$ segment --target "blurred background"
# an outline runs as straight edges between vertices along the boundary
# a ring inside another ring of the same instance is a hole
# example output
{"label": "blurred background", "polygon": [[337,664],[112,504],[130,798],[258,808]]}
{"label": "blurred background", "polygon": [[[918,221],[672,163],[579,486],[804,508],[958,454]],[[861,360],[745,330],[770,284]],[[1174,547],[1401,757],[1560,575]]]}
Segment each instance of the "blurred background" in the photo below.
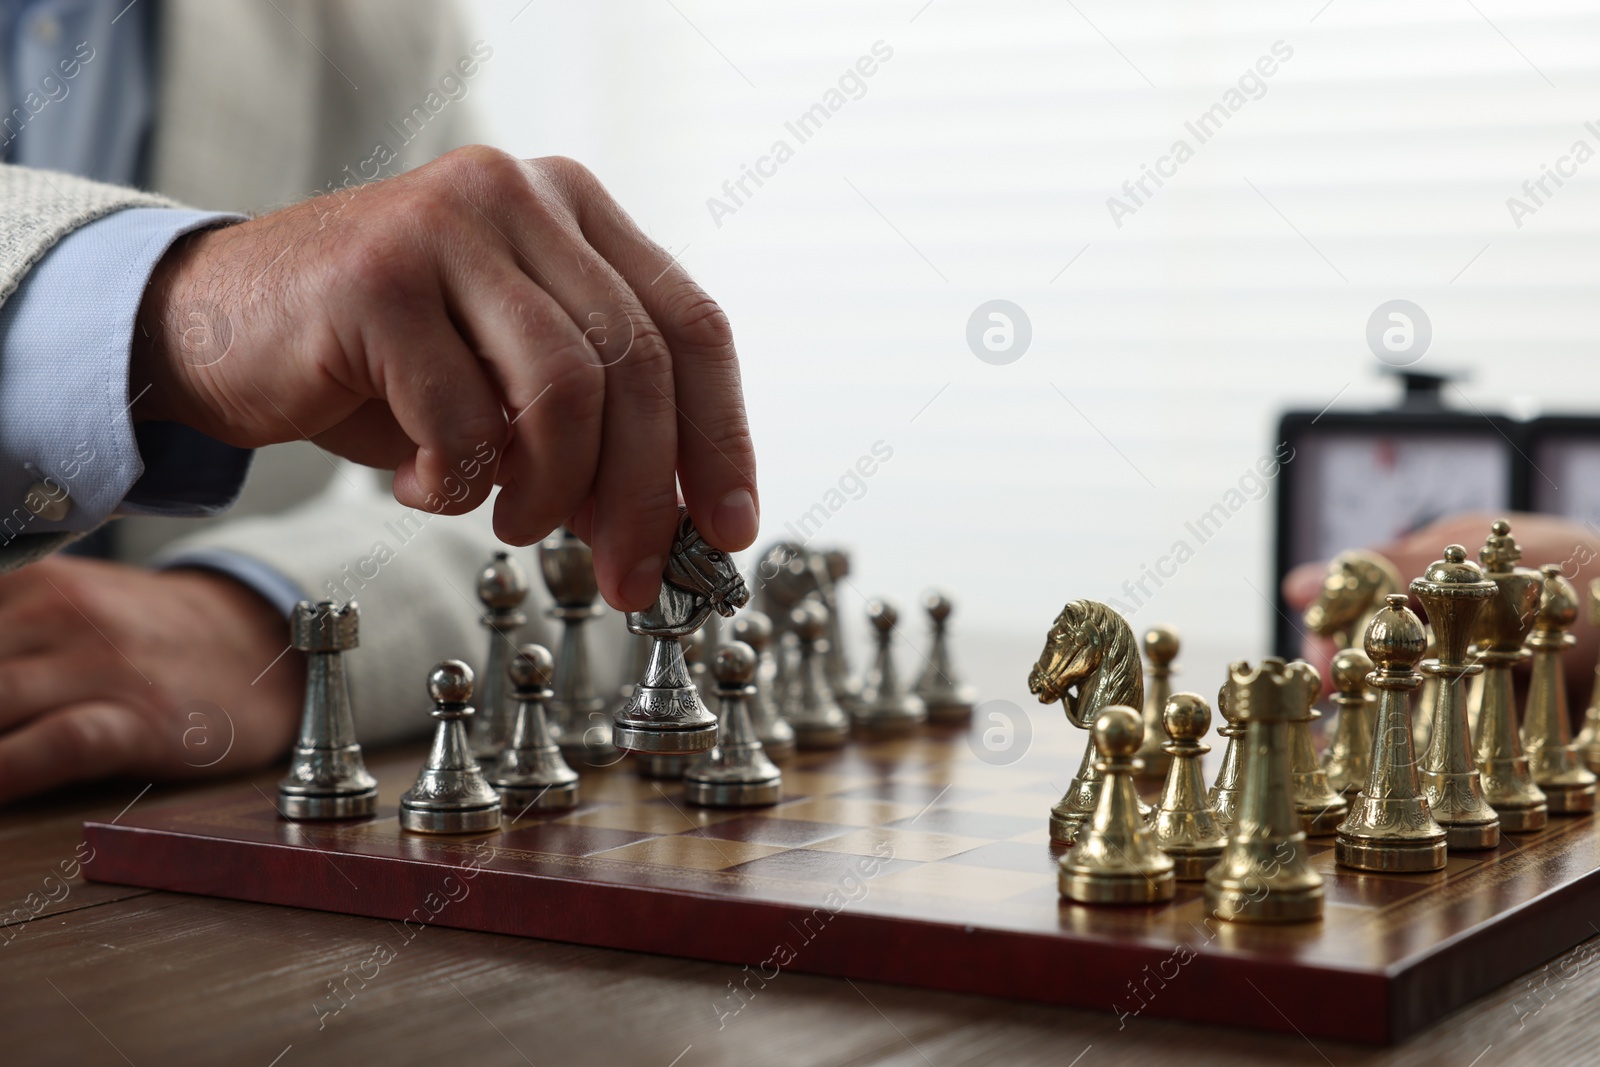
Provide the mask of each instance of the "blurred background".
{"label": "blurred background", "polygon": [[[1272,638],[1275,481],[1310,469],[1241,483],[1279,450],[1278,419],[1288,409],[1335,414],[1393,405],[1400,389],[1367,339],[1369,318],[1388,301],[1408,300],[1425,315],[1432,340],[1408,370],[1461,375],[1443,399],[1465,413],[1582,412],[1594,406],[1600,161],[1575,158],[1575,141],[1600,150],[1600,10],[1577,2],[1121,4],[1085,0],[613,1],[475,0],[473,33],[495,49],[473,86],[497,144],[525,156],[564,154],[582,160],[724,306],[735,327],[762,468],[763,544],[798,535],[855,551],[854,591],[911,602],[931,584],[956,595],[956,630],[983,645],[973,673],[1026,670],[1061,604],[1079,596],[1123,603],[1136,627],[1170,621],[1186,635],[1188,663],[1265,654]],[[1495,463],[1404,465],[1420,494],[1471,494],[1463,479],[1505,477]],[[1342,524],[1340,538],[1380,542],[1417,517],[1381,509]],[[1136,604],[1125,589],[1184,537],[1196,551]],[[1229,517],[1201,544],[1184,527],[1221,502]],[[996,299],[1015,305],[996,320],[973,314]],[[1384,490],[1405,513],[1408,481]],[[848,474],[878,450],[870,478]],[[1211,666],[1188,686],[1210,689]]]}

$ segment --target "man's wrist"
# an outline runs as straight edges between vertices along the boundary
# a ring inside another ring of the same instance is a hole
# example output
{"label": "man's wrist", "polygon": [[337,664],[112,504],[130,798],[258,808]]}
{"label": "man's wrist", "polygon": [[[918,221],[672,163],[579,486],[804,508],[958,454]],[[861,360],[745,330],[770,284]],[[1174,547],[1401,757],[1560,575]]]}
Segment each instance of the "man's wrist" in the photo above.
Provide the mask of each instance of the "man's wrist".
{"label": "man's wrist", "polygon": [[175,241],[159,260],[147,283],[137,315],[130,354],[128,395],[135,398],[130,409],[134,422],[175,421],[205,432],[195,370],[213,365],[227,356],[234,340],[231,319],[221,305],[198,298],[189,280],[206,244],[216,237],[219,227],[189,233]]}

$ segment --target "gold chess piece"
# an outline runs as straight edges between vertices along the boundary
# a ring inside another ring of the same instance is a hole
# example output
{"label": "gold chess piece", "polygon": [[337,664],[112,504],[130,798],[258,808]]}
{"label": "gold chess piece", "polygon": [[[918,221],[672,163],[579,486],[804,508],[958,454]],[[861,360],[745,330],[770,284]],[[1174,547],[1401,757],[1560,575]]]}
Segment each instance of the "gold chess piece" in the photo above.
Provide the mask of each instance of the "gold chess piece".
{"label": "gold chess piece", "polygon": [[1443,869],[1447,859],[1446,831],[1433,819],[1427,800],[1421,795],[1409,718],[1409,694],[1424,682],[1413,667],[1425,652],[1427,642],[1422,623],[1406,605],[1406,597],[1399,593],[1387,595],[1385,607],[1373,617],[1366,635],[1364,661],[1378,664],[1365,680],[1379,691],[1376,742],[1367,777],[1335,839],[1336,863],[1362,871],[1421,872]]}
{"label": "gold chess piece", "polygon": [[1201,880],[1220,856],[1228,838],[1207,799],[1200,760],[1211,748],[1200,741],[1210,729],[1211,711],[1202,697],[1192,693],[1176,693],[1165,702],[1162,733],[1172,738],[1163,745],[1169,757],[1169,769],[1152,825],[1157,846],[1173,859],[1175,878],[1182,880]]}
{"label": "gold chess piece", "polygon": [[1257,670],[1240,661],[1230,667],[1230,701],[1245,729],[1244,744],[1249,754],[1244,767],[1244,790],[1239,816],[1222,854],[1206,875],[1206,904],[1216,917],[1230,921],[1265,923],[1313,922],[1322,916],[1324,894],[1322,878],[1310,865],[1305,834],[1294,801],[1289,762],[1290,723],[1303,717],[1321,688],[1313,672],[1296,668],[1277,658],[1267,658]]}
{"label": "gold chess piece", "polygon": [[1180,648],[1179,634],[1171,626],[1157,625],[1147,630],[1143,638],[1144,653],[1150,667],[1143,706],[1144,739],[1136,756],[1144,762],[1140,777],[1160,780],[1166,777],[1172,758],[1165,747],[1168,738],[1164,724],[1164,714],[1171,691],[1170,677],[1177,670],[1171,665]]}
{"label": "gold chess piece", "polygon": [[[1065,605],[1048,634],[1045,647],[1029,678],[1029,688],[1045,705],[1060,700],[1072,725],[1089,731],[1102,710],[1111,705],[1141,707],[1143,703],[1143,679],[1138,650],[1130,626],[1118,613],[1100,602],[1079,599]],[[1051,840],[1071,845],[1079,828],[1094,815],[1103,782],[1091,744],[1086,747],[1080,766],[1062,799],[1052,809],[1049,822]],[[1142,817],[1148,818],[1149,808],[1135,798]]]}
{"label": "gold chess piece", "polygon": [[1512,679],[1512,666],[1529,657],[1522,644],[1535,620],[1542,581],[1536,572],[1515,565],[1522,555],[1506,520],[1497,520],[1478,556],[1486,578],[1496,584],[1499,594],[1489,599],[1477,621],[1470,653],[1484,670],[1474,681],[1478,697],[1478,716],[1472,722],[1472,690],[1468,694],[1470,730],[1484,798],[1499,816],[1501,832],[1529,832],[1543,828],[1548,822],[1547,797],[1533,779],[1518,736],[1517,711]]}
{"label": "gold chess piece", "polygon": [[1288,721],[1290,772],[1295,806],[1308,836],[1324,836],[1333,834],[1348,812],[1348,801],[1340,792],[1332,787],[1318,759],[1310,724],[1321,716],[1313,705],[1320,694],[1321,680],[1316,668],[1303,660],[1289,664],[1289,670],[1298,670],[1308,677],[1309,701],[1302,715]]}
{"label": "gold chess piece", "polygon": [[[1574,744],[1581,757],[1590,770],[1600,772],[1600,662],[1597,662],[1590,702],[1585,715],[1585,723]],[[1587,608],[1588,621],[1593,626],[1600,626],[1600,578],[1590,581]]]}
{"label": "gold chess piece", "polygon": [[[1425,675],[1415,706],[1412,710],[1412,726],[1414,750],[1419,753],[1425,752],[1430,742],[1432,725],[1441,685],[1439,678]],[[1437,645],[1432,626],[1425,623],[1426,649],[1423,657],[1424,661],[1437,658]],[[1474,736],[1469,722],[1469,739]]]}
{"label": "gold chess piece", "polygon": [[1242,769],[1244,750],[1244,725],[1238,721],[1233,711],[1230,696],[1230,682],[1225,681],[1218,692],[1217,709],[1223,720],[1223,725],[1218,728],[1218,735],[1227,739],[1221,766],[1208,796],[1209,802],[1224,833],[1229,833],[1236,824],[1242,792]]}
{"label": "gold chess piece", "polygon": [[1091,727],[1092,742],[1100,757],[1095,763],[1103,782],[1092,817],[1079,834],[1079,840],[1059,861],[1059,889],[1062,896],[1081,904],[1144,904],[1170,900],[1175,894],[1174,861],[1156,845],[1153,832],[1147,827],[1133,780],[1138,761],[1135,755],[1143,734],[1141,714],[1130,707],[1114,705],[1104,708]]}
{"label": "gold chess piece", "polygon": [[1582,762],[1571,740],[1563,665],[1564,651],[1576,641],[1567,631],[1577,617],[1577,594],[1557,563],[1542,566],[1543,586],[1533,630],[1527,639],[1533,658],[1526,715],[1523,725],[1523,739],[1535,783],[1547,794],[1550,812],[1561,814],[1587,813],[1595,810],[1596,776]]}
{"label": "gold chess piece", "polygon": [[1478,566],[1466,559],[1466,551],[1461,545],[1449,545],[1442,558],[1429,566],[1424,575],[1412,581],[1410,589],[1420,600],[1434,628],[1439,658],[1423,662],[1421,670],[1441,682],[1429,744],[1421,764],[1421,786],[1435,819],[1446,831],[1450,849],[1489,849],[1499,842],[1499,817],[1484,799],[1479,771],[1472,758],[1465,709],[1465,678],[1483,672],[1482,665],[1468,662],[1467,648],[1474,626],[1487,601],[1497,595],[1498,585],[1484,578]]}
{"label": "gold chess piece", "polygon": [[1322,765],[1330,787],[1346,794],[1358,793],[1368,778],[1373,750],[1373,715],[1375,710],[1365,687],[1365,678],[1373,669],[1372,661],[1360,649],[1350,648],[1336,652],[1330,665],[1334,692],[1333,701],[1339,708],[1334,735],[1323,757]]}
{"label": "gold chess piece", "polygon": [[1359,647],[1371,618],[1383,606],[1385,596],[1400,589],[1402,576],[1388,559],[1371,550],[1357,549],[1340,553],[1330,561],[1318,598],[1304,611],[1303,620],[1312,631],[1331,640],[1338,649]]}

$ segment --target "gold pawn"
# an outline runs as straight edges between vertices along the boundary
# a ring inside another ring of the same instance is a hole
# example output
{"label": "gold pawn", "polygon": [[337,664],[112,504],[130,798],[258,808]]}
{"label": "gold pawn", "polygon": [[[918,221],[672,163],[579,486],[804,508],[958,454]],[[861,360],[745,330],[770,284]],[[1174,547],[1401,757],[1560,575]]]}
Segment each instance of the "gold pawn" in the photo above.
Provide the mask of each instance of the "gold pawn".
{"label": "gold pawn", "polygon": [[1484,800],[1479,772],[1472,758],[1466,716],[1464,679],[1484,671],[1482,665],[1468,662],[1467,647],[1474,625],[1487,600],[1497,595],[1498,586],[1484,578],[1478,566],[1466,559],[1466,551],[1461,545],[1448,545],[1443,558],[1430,565],[1424,575],[1412,581],[1410,591],[1418,597],[1433,624],[1439,657],[1422,663],[1422,672],[1441,681],[1429,745],[1421,763],[1421,787],[1436,820],[1446,830],[1449,849],[1487,849],[1496,847],[1499,840],[1499,817]]}
{"label": "gold pawn", "polygon": [[1143,762],[1140,778],[1161,779],[1167,775],[1172,758],[1164,746],[1168,740],[1163,718],[1168,698],[1171,693],[1171,675],[1177,671],[1172,665],[1180,646],[1179,635],[1173,627],[1156,624],[1144,633],[1143,648],[1149,667],[1143,710],[1144,739],[1136,755]]}
{"label": "gold pawn", "polygon": [[1368,776],[1337,833],[1334,856],[1337,864],[1364,871],[1421,872],[1443,869],[1447,860],[1446,833],[1432,817],[1427,801],[1421,796],[1409,716],[1409,694],[1424,682],[1413,666],[1425,652],[1427,642],[1421,622],[1407,607],[1404,594],[1387,595],[1385,608],[1373,617],[1365,638],[1367,665],[1378,664],[1365,680],[1379,692],[1376,740]]}
{"label": "gold pawn", "polygon": [[1218,735],[1227,739],[1220,769],[1208,795],[1208,800],[1224,833],[1229,833],[1237,822],[1242,790],[1242,771],[1245,729],[1234,714],[1229,696],[1230,682],[1225,681],[1219,690],[1217,708],[1224,724],[1218,728]]}
{"label": "gold pawn", "polygon": [[1542,581],[1534,571],[1514,565],[1522,555],[1506,521],[1497,519],[1479,555],[1485,577],[1496,584],[1499,594],[1489,599],[1476,623],[1471,654],[1484,667],[1468,691],[1468,720],[1485,801],[1498,813],[1501,833],[1531,832],[1542,828],[1549,822],[1546,795],[1535,783],[1519,739],[1512,667],[1529,656],[1522,644],[1535,620]]}
{"label": "gold pawn", "polygon": [[1576,642],[1567,631],[1577,617],[1577,594],[1557,563],[1542,566],[1543,586],[1532,634],[1527,639],[1533,659],[1523,738],[1534,780],[1547,796],[1550,811],[1557,814],[1588,813],[1595,809],[1596,777],[1579,758],[1571,739],[1562,659],[1566,649]]}
{"label": "gold pawn", "polygon": [[1364,679],[1373,668],[1371,660],[1360,650],[1351,648],[1336,652],[1331,664],[1332,681],[1335,691],[1333,700],[1339,709],[1333,738],[1323,757],[1322,766],[1331,789],[1349,794],[1358,793],[1367,780],[1373,751],[1373,717],[1376,709],[1365,688]]}
{"label": "gold pawn", "polygon": [[1194,693],[1176,693],[1166,702],[1163,718],[1164,733],[1172,739],[1163,745],[1169,757],[1169,768],[1152,826],[1157,845],[1173,859],[1175,877],[1180,880],[1201,880],[1222,853],[1227,837],[1206,797],[1201,759],[1211,748],[1200,740],[1210,730],[1211,712],[1203,698]]}
{"label": "gold pawn", "polygon": [[1325,836],[1333,834],[1348,812],[1348,801],[1341,793],[1332,788],[1319,762],[1310,725],[1321,715],[1313,706],[1320,693],[1321,681],[1316,668],[1304,661],[1298,660],[1288,665],[1290,670],[1298,670],[1308,677],[1308,702],[1303,716],[1291,721],[1288,726],[1291,782],[1293,787],[1295,807],[1307,836]]}
{"label": "gold pawn", "polygon": [[1324,894],[1321,876],[1311,867],[1304,832],[1294,804],[1289,765],[1289,726],[1306,715],[1320,688],[1313,675],[1270,657],[1255,671],[1242,661],[1230,667],[1230,700],[1246,730],[1243,743],[1249,753],[1244,769],[1244,791],[1239,817],[1220,858],[1206,876],[1206,904],[1222,920],[1265,923],[1311,922],[1322,916]]}
{"label": "gold pawn", "polygon": [[[1594,682],[1583,728],[1575,740],[1575,747],[1591,771],[1600,771],[1600,661],[1597,661]],[[1590,581],[1587,609],[1588,620],[1591,626],[1600,626],[1600,578]]]}
{"label": "gold pawn", "polygon": [[1076,844],[1059,860],[1059,888],[1061,896],[1083,904],[1143,904],[1171,900],[1175,893],[1174,862],[1158,847],[1142,813],[1134,781],[1138,761],[1135,755],[1143,735],[1141,713],[1123,705],[1104,707],[1092,726],[1092,742],[1100,757],[1095,763],[1103,782],[1092,818],[1079,832]]}

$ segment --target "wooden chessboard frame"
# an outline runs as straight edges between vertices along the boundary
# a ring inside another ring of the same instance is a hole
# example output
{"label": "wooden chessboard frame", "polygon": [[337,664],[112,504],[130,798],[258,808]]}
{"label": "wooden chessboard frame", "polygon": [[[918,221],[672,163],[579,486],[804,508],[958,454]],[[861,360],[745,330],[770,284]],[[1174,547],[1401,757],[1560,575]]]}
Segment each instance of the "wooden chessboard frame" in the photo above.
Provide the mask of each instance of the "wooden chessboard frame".
{"label": "wooden chessboard frame", "polygon": [[1181,883],[1174,903],[1139,907],[1087,907],[1059,900],[1045,817],[1074,753],[1039,743],[1015,766],[989,767],[961,735],[927,736],[799,756],[785,768],[785,799],[774,809],[706,811],[686,806],[676,784],[646,781],[624,767],[584,773],[582,803],[574,812],[524,816],[493,833],[450,838],[407,834],[397,828],[396,801],[415,773],[415,760],[370,761],[380,780],[380,816],[352,823],[294,823],[279,819],[268,794],[253,786],[86,823],[87,877],[99,881],[385,918],[408,930],[427,924],[743,964],[707,1017],[731,1013],[787,970],[1055,1003],[1129,1015],[1152,1015],[1375,1043],[1395,1042],[1596,934],[1590,918],[1600,910],[1600,828],[1593,817],[1555,818],[1544,832],[1505,837],[1497,850],[1453,855],[1445,871],[1422,875],[1366,875],[1334,867],[1330,838],[1312,841],[1313,864],[1327,880],[1327,915],[1318,923],[1271,927],[1226,923],[1207,914],[1200,883]]}

